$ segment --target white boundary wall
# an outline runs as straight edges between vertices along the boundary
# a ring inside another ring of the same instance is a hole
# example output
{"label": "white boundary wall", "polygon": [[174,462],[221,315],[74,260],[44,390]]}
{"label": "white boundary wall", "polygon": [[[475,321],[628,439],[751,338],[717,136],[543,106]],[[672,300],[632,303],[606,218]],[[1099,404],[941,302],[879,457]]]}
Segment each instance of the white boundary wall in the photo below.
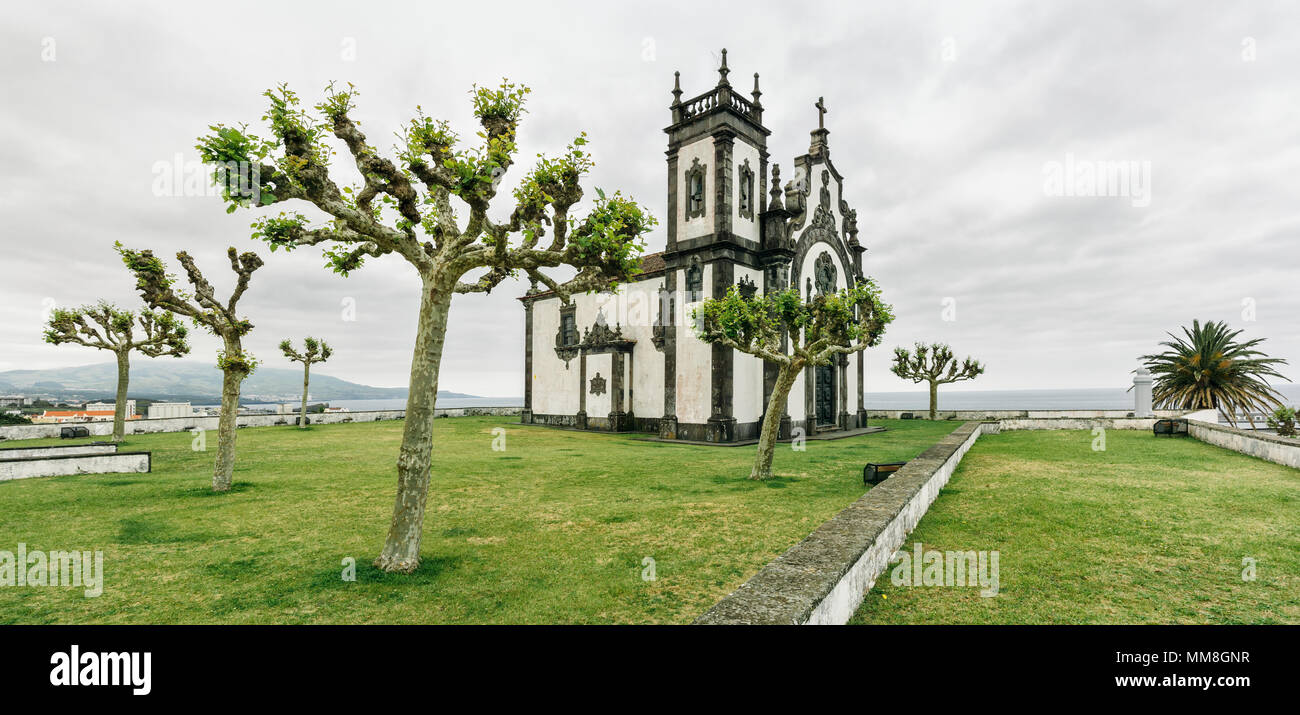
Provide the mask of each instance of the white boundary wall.
{"label": "white boundary wall", "polygon": [[[18,440],[59,437],[62,427],[82,427],[87,429],[92,437],[112,435],[112,421],[83,423],[22,425],[0,426],[0,440]],[[193,429],[217,430],[219,417],[183,417],[175,418],[129,420],[125,423],[126,435],[135,434],[189,431]],[[404,410],[364,411],[308,414],[311,424],[334,424],[352,422],[369,422],[404,418]],[[437,417],[492,416],[514,416],[520,414],[522,407],[468,407],[464,408],[440,408],[435,410]],[[238,427],[252,427],[297,424],[296,414],[263,414],[241,415],[237,418]]]}
{"label": "white boundary wall", "polygon": [[124,453],[48,457],[39,457],[28,459],[0,460],[0,482],[38,477],[114,473],[150,473],[151,457],[150,452],[130,452]]}

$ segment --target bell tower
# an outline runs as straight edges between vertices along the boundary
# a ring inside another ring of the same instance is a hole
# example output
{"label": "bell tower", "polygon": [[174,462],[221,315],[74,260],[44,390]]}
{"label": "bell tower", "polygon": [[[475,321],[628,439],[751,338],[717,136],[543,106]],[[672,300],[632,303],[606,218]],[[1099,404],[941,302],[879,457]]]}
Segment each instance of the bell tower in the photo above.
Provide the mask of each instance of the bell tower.
{"label": "bell tower", "polygon": [[766,209],[767,137],[771,132],[763,125],[758,73],[754,74],[753,88],[748,97],[731,86],[726,50],[722,49],[717,85],[705,92],[683,102],[680,73],[675,73],[670,125],[664,130],[668,135],[668,232],[666,258],[676,253],[688,254],[711,243],[732,244],[756,250],[761,237],[759,216]]}
{"label": "bell tower", "polygon": [[[672,311],[673,317],[689,316],[689,305],[709,297],[722,298],[732,285],[755,287],[754,274],[762,284],[762,231],[768,159],[767,137],[772,133],[763,125],[758,73],[753,74],[753,88],[748,96],[732,87],[726,49],[722,50],[716,86],[683,101],[680,72],[675,74],[667,148],[668,192],[664,290],[683,304]],[[726,443],[737,439],[734,391],[735,362],[732,349],[717,345],[705,345],[679,325],[670,325],[665,331],[665,410],[661,423],[661,437]],[[708,373],[699,377],[687,365],[709,364]]]}

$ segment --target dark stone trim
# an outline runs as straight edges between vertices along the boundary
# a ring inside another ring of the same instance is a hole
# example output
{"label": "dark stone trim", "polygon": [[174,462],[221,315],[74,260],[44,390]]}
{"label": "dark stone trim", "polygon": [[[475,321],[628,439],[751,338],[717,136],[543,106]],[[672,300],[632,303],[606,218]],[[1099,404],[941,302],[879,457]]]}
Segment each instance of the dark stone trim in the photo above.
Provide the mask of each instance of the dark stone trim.
{"label": "dark stone trim", "polygon": [[863,427],[867,426],[867,414],[864,399],[865,394],[864,381],[864,368],[865,358],[864,351],[857,351],[857,372],[856,376],[857,384],[857,418],[859,427]]}
{"label": "dark stone trim", "polygon": [[665,253],[676,251],[678,215],[678,184],[677,175],[678,163],[677,148],[669,148],[667,162],[668,168],[667,217],[666,221],[667,227],[667,237]]}
{"label": "dark stone trim", "polygon": [[816,432],[815,391],[815,365],[808,364],[804,369],[805,383],[804,398],[805,396],[805,407],[803,425],[806,434],[812,434]]}
{"label": "dark stone trim", "polygon": [[733,159],[734,132],[723,129],[713,135],[715,173],[714,185],[714,232],[717,237],[724,239],[730,236],[732,231]]}
{"label": "dark stone trim", "polygon": [[702,262],[709,263],[720,260],[728,260],[745,267],[757,270],[763,270],[768,262],[753,241],[729,233],[725,236],[720,236],[716,233],[678,242],[676,251],[664,255],[668,268],[683,268],[691,258],[699,257]]}
{"label": "dark stone trim", "polygon": [[582,424],[582,428],[585,428],[586,419],[587,369],[587,364],[586,353],[582,352],[579,357],[579,379],[578,383],[579,403],[579,409],[578,416]]}
{"label": "dark stone trim", "polygon": [[623,352],[616,351],[611,354],[611,376],[610,380],[611,400],[611,413],[624,413],[623,386]]}
{"label": "dark stone trim", "polygon": [[836,388],[839,408],[838,421],[841,429],[850,429],[848,410],[847,368],[848,362],[847,355],[839,355],[837,361],[837,368],[838,376]]}
{"label": "dark stone trim", "polygon": [[525,335],[524,378],[525,382],[524,389],[524,405],[520,420],[525,423],[531,422],[532,402],[534,377],[533,368],[533,338],[534,334],[533,303],[529,302],[525,304]]}
{"label": "dark stone trim", "polygon": [[802,264],[806,256],[817,243],[823,243],[829,246],[837,256],[846,273],[846,283],[848,287],[856,286],[856,277],[851,269],[853,265],[850,261],[843,242],[831,227],[812,226],[805,230],[797,241],[793,258],[790,265],[791,279],[791,286],[804,292],[806,286],[800,285]]}
{"label": "dark stone trim", "polygon": [[719,130],[725,129],[744,138],[747,142],[761,148],[766,148],[766,138],[771,134],[770,130],[739,113],[719,106],[718,110],[697,114],[663,129],[669,138],[668,145],[670,151],[676,150],[685,145],[704,137],[715,134]]}
{"label": "dark stone trim", "polygon": [[[705,441],[719,442],[734,441],[734,431],[735,419],[733,414],[734,368],[733,362],[734,349],[714,343],[711,347],[711,415],[707,423],[713,426],[712,438]],[[712,298],[723,298],[734,281],[734,268],[730,262],[723,261],[712,264]]]}
{"label": "dark stone trim", "polygon": [[[676,438],[676,366],[678,325],[676,325],[675,306],[673,311],[669,311],[667,325],[664,326],[663,335],[664,375],[663,418],[659,424],[660,436],[666,439]],[[665,289],[671,296],[677,293],[677,270],[669,269],[665,277]]]}

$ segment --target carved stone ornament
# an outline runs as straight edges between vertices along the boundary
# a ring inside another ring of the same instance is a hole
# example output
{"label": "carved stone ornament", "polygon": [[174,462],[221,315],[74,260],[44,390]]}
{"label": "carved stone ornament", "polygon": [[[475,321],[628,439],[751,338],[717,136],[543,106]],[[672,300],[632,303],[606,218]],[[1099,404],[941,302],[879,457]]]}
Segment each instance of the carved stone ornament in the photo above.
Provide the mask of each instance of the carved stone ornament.
{"label": "carved stone ornament", "polygon": [[830,294],[835,292],[836,286],[837,271],[834,262],[828,253],[821,253],[814,262],[814,274],[819,294]]}
{"label": "carved stone ornament", "polygon": [[757,287],[754,281],[745,275],[737,285],[737,290],[740,295],[747,299],[753,298],[757,292]]}

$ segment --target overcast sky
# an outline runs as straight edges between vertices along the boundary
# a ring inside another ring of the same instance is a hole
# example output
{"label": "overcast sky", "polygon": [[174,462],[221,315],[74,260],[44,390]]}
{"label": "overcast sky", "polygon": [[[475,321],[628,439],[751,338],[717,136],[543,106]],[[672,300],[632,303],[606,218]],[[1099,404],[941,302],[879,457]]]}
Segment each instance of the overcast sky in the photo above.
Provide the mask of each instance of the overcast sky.
{"label": "overcast sky", "polygon": [[[268,365],[287,367],[274,344],[311,333],[331,341],[336,355],[320,372],[371,385],[405,385],[418,309],[418,280],[404,260],[388,256],[343,279],[328,272],[316,249],[274,254],[248,237],[251,212],[227,215],[218,197],[155,195],[159,162],[195,161],[194,141],[212,122],[260,124],[264,89],[286,81],[313,105],[327,81],[353,82],[362,92],[356,113],[373,142],[382,148],[417,106],[473,136],[467,89],[506,77],[534,88],[520,133],[521,157],[558,150],[580,130],[588,131],[598,165],[588,185],[623,190],[665,216],[665,153],[673,70],[689,97],[714,85],[719,48],[727,47],[734,85],[748,90],[753,72],[760,72],[772,160],[789,170],[791,158],[806,151],[818,95],[825,98],[832,156],[858,214],[868,274],[876,277],[899,314],[882,347],[868,352],[868,390],[915,389],[887,372],[893,346],[940,339],[987,362],[988,372],[968,390],[1127,386],[1137,356],[1192,318],[1221,319],[1267,340],[1268,351],[1300,366],[1300,9],[1282,2],[1075,3],[749,2],[709,8],[703,3],[369,3],[206,3],[24,3],[6,7],[0,31],[0,234],[0,370],[99,363],[110,356],[79,347],[41,344],[42,310],[105,298],[138,305],[132,281],[112,250],[113,241],[165,254],[188,249],[223,293],[232,283],[224,248],[257,249],[267,260],[239,307],[257,325],[245,345]],[[444,389],[496,397],[522,394],[522,285],[504,284],[490,294],[455,298],[440,384]],[[1051,183],[1060,168],[1133,161],[1130,196],[1072,196],[1087,188]],[[197,337],[194,357],[208,360],[218,347],[214,338]],[[666,234],[661,225],[646,250],[662,250]],[[346,299],[355,301],[356,321],[342,320]]]}

